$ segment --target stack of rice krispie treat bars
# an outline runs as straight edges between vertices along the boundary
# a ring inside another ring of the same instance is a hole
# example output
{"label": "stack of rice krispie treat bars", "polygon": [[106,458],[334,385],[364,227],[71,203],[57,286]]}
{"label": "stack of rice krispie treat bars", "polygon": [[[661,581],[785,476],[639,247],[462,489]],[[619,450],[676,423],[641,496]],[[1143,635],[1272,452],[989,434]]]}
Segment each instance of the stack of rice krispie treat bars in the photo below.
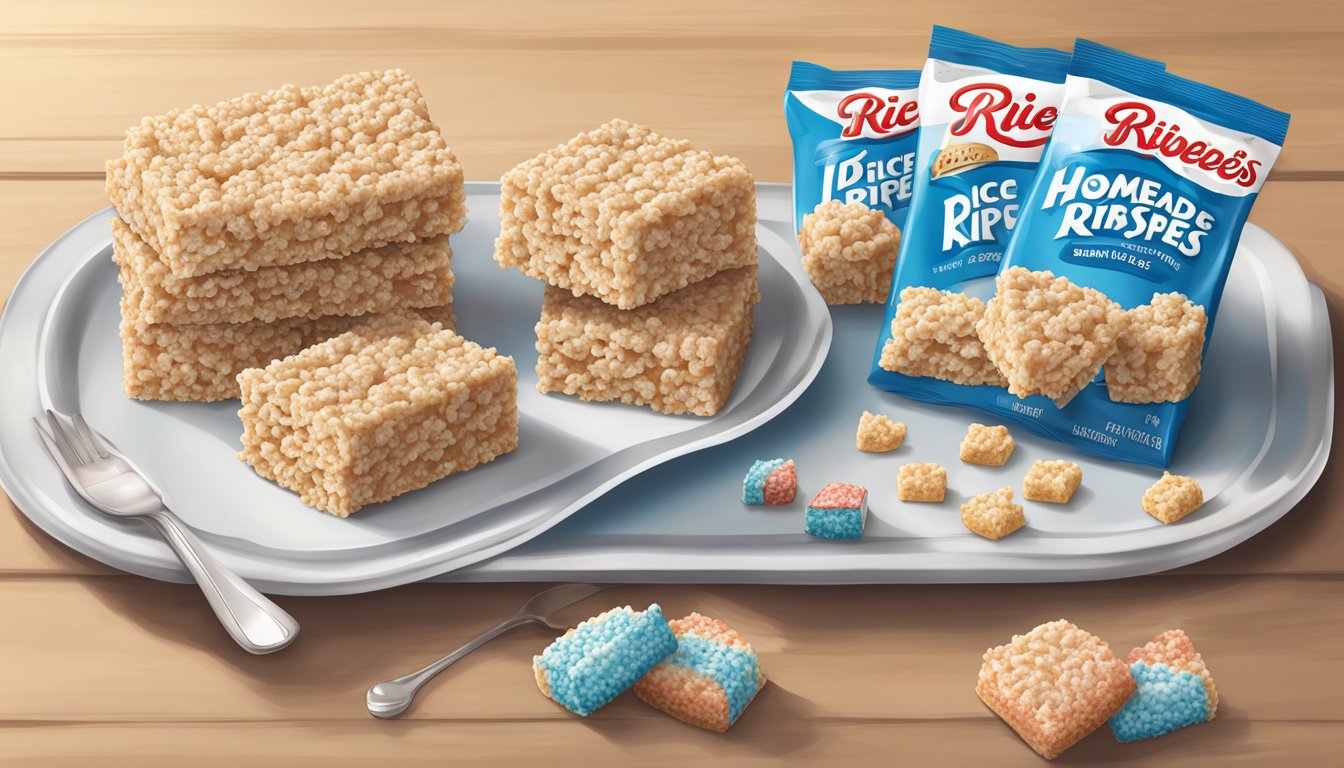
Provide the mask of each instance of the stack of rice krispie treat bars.
{"label": "stack of rice krispie treat bars", "polygon": [[462,230],[466,216],[463,170],[430,116],[419,88],[403,71],[392,71],[348,74],[325,86],[281,88],[147,118],[127,132],[123,155],[107,164],[106,190],[119,217],[113,221],[114,255],[123,289],[121,329],[126,393],[140,399],[210,401],[239,397],[238,374],[347,331],[357,319],[410,309],[428,320],[453,326],[451,252],[447,236]]}
{"label": "stack of rice krispie treat bars", "polygon": [[661,413],[712,416],[727,403],[744,359],[753,328],[752,311],[758,299],[754,177],[739,160],[695,149],[686,141],[664,137],[643,126],[615,119],[515,167],[503,176],[496,261],[547,283],[536,332],[538,389],[598,401],[643,405]]}

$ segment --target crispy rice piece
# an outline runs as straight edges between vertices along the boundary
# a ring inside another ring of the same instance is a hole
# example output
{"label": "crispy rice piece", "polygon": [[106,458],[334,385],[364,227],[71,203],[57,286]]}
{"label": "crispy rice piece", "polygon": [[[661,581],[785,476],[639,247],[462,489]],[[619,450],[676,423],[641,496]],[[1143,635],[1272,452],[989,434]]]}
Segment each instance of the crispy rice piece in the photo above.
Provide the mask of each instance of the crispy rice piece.
{"label": "crispy rice piece", "polygon": [[756,654],[750,643],[739,633],[720,620],[693,613],[682,619],[672,620],[669,624],[678,641],[678,648],[673,654],[637,681],[633,688],[639,698],[650,705],[682,721],[711,731],[724,732],[741,716],[765,682]]}
{"label": "crispy rice piece", "polygon": [[827,304],[886,303],[899,248],[901,232],[883,211],[872,209],[860,202],[842,203],[838,200],[829,200],[818,205],[812,213],[804,215],[799,236],[803,267]]}
{"label": "crispy rice piece", "polygon": [[1205,308],[1195,304],[1179,293],[1155,294],[1150,302],[1127,311],[1126,329],[1117,339],[1117,350],[1105,364],[1105,378],[1109,396],[1113,401],[1135,403],[1180,402],[1192,394],[1200,378],[1207,323]]}
{"label": "crispy rice piece", "polygon": [[928,377],[965,385],[1006,385],[1006,381],[987,356],[976,328],[985,311],[984,301],[963,294],[924,287],[907,287],[901,291],[899,303],[891,324],[891,338],[884,344],[878,365],[886,370],[911,376]]}

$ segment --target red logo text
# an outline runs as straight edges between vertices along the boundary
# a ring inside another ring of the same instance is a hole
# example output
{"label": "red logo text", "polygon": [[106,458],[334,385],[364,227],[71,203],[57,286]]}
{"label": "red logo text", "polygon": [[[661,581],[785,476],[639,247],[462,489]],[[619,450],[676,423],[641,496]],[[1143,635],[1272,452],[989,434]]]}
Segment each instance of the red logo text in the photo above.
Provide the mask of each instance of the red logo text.
{"label": "red logo text", "polygon": [[1150,154],[1159,154],[1214,174],[1220,178],[1245,188],[1254,187],[1261,161],[1248,158],[1247,150],[1237,150],[1230,154],[1199,140],[1192,140],[1183,135],[1178,124],[1158,119],[1152,106],[1143,102],[1129,101],[1115,104],[1107,110],[1105,117],[1114,128],[1102,138],[1107,145],[1116,147],[1130,145]]}
{"label": "red logo text", "polygon": [[[1022,148],[1036,147],[1045,144],[1058,114],[1057,108],[1053,106],[1037,108],[1035,104],[1036,94],[1028,92],[1020,101],[1013,98],[1012,91],[1005,85],[989,83],[976,83],[959,88],[949,99],[949,107],[964,114],[950,125],[950,134],[963,137],[979,125],[989,137],[1005,145]],[[1020,137],[1022,133],[1035,134],[1027,138]]]}
{"label": "red logo text", "polygon": [[898,95],[892,95],[887,97],[865,92],[856,92],[848,95],[837,104],[837,115],[850,122],[841,131],[842,138],[855,138],[863,135],[865,126],[875,135],[885,137],[905,132],[915,127],[919,119],[917,102],[910,100],[901,103]]}

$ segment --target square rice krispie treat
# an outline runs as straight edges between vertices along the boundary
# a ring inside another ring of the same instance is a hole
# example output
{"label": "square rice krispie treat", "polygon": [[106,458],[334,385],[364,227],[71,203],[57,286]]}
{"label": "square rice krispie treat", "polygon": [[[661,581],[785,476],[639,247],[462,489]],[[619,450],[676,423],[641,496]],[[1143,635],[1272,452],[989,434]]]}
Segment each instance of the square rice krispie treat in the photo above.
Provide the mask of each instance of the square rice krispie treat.
{"label": "square rice krispie treat", "polygon": [[1150,303],[1128,310],[1125,331],[1118,336],[1116,353],[1105,364],[1105,377],[1109,396],[1113,401],[1135,403],[1178,402],[1190,396],[1199,381],[1207,323],[1205,308],[1195,304],[1179,293],[1155,294]]}
{"label": "square rice krispie treat", "polygon": [[1090,382],[1115,351],[1118,338],[1125,328],[1125,311],[1098,290],[1077,285],[1048,271],[1034,272],[1022,267],[1011,267],[998,275],[996,295],[989,301],[977,330],[989,358],[1006,377],[1008,392],[1022,398],[1037,394],[1045,395],[1063,407]]}
{"label": "square rice krispie treat", "polygon": [[829,483],[820,490],[808,504],[805,515],[805,533],[819,538],[853,540],[861,538],[866,521],[868,492],[864,486],[845,483]]}
{"label": "square rice krispie treat", "polygon": [[795,499],[797,488],[796,468],[793,459],[756,460],[744,478],[743,491],[743,503],[750,505],[769,505],[773,506],[791,504]]}
{"label": "square rice krispie treat", "polygon": [[959,457],[962,462],[988,466],[1002,466],[1008,461],[1015,447],[1015,443],[1006,426],[999,425],[989,426],[972,422],[960,446]]}
{"label": "square rice krispie treat", "polygon": [[412,243],[395,243],[334,259],[251,270],[228,270],[198,277],[177,278],[157,254],[120,219],[112,219],[114,258],[120,269],[119,282],[143,323],[207,324],[355,315],[449,305],[454,279],[451,267],[451,253],[446,236]]}
{"label": "square rice krispie treat", "polygon": [[898,499],[902,501],[927,502],[941,502],[944,498],[947,482],[947,474],[945,468],[935,463],[908,463],[901,466],[898,471]]}
{"label": "square rice krispie treat", "polygon": [[1174,475],[1169,472],[1164,472],[1163,477],[1145,492],[1142,498],[1143,510],[1166,525],[1181,520],[1202,505],[1204,500],[1202,489],[1197,481],[1192,477]]}
{"label": "square rice krispie treat", "polygon": [[727,402],[739,373],[752,332],[752,308],[760,300],[755,266],[728,270],[636,309],[624,311],[590,296],[575,296],[563,288],[547,287],[536,332],[538,391],[577,395],[585,401],[615,401],[648,406],[661,413],[713,416]]}
{"label": "square rice krispie treat", "polygon": [[999,540],[1023,527],[1026,524],[1022,506],[1013,502],[1013,492],[1011,486],[1005,486],[999,490],[975,496],[963,503],[960,510],[963,523],[973,533],[990,540]]}
{"label": "square rice krispie treat", "polygon": [[693,149],[688,142],[664,137],[643,126],[616,119],[510,169],[501,179],[500,228],[495,255],[497,262],[577,295],[590,295],[626,310],[638,307],[725,270],[757,264],[754,177],[738,159]]}
{"label": "square rice krispie treat", "polygon": [[1082,471],[1079,465],[1075,462],[1059,460],[1036,460],[1028,471],[1023,480],[1023,497],[1028,500],[1061,504],[1068,503],[1081,483]]}
{"label": "square rice krispie treat", "polygon": [[906,425],[901,422],[894,422],[886,415],[876,415],[866,410],[861,415],[856,436],[856,446],[858,450],[866,452],[885,452],[894,450],[901,445],[906,434]]}
{"label": "square rice krispie treat", "polygon": [[244,427],[240,457],[261,475],[298,493],[303,502],[341,517],[492,460],[515,449],[518,443],[517,375],[513,360],[410,313],[394,313],[363,322],[345,333],[262,368],[244,370],[238,377],[242,402],[239,414]]}
{"label": "square rice krispie treat", "polygon": [[328,85],[299,88],[293,85],[146,118],[127,132],[122,157],[107,162],[106,190],[120,217],[161,256],[176,277],[190,277],[228,269],[250,269],[325,259],[391,243],[430,238],[460,231],[466,222],[463,170],[430,116],[419,87],[401,70],[347,74]]}
{"label": "square rice krispie treat", "polygon": [[990,361],[975,328],[985,313],[985,302],[965,294],[924,287],[907,287],[901,291],[899,304],[891,324],[891,337],[884,345],[879,360],[880,368],[910,376],[928,377],[965,385],[988,385],[1003,386],[1007,383],[999,371]]}
{"label": "square rice krispie treat", "polygon": [[544,695],[578,715],[585,717],[610,702],[678,649],[678,640],[662,613],[660,606],[655,603],[639,613],[628,606],[616,608],[584,621],[558,638],[533,659],[533,670],[536,683]]}
{"label": "square rice krispie treat", "polygon": [[1008,644],[986,650],[976,687],[980,699],[1020,735],[1032,749],[1047,759],[1053,759],[1096,729],[1124,705],[1136,688],[1128,667],[1101,639],[1062,619],[1039,626],[1024,635],[1015,635]]}
{"label": "square rice krispie treat", "polygon": [[720,620],[693,613],[683,619],[671,620],[669,624],[678,641],[677,651],[633,684],[634,693],[644,702],[685,722],[711,731],[724,732],[740,717],[765,682],[755,651],[743,636]]}
{"label": "square rice krispie treat", "polygon": [[1176,730],[1215,719],[1219,692],[1202,657],[1183,630],[1173,629],[1159,635],[1147,644],[1132,650],[1126,659],[1138,690],[1117,713],[1110,718],[1109,725],[1118,741],[1127,742],[1164,735]]}
{"label": "square rice krispie treat", "polygon": [[883,211],[869,208],[861,202],[843,203],[834,199],[819,204],[812,213],[804,215],[799,236],[803,267],[827,304],[886,303],[900,243],[900,232]]}

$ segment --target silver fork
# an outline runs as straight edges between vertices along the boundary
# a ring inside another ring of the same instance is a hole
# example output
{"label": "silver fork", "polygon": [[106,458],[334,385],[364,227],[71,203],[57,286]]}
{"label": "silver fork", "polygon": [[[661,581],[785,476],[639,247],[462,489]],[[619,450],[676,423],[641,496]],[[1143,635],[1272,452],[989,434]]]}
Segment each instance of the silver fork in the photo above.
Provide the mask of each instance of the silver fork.
{"label": "silver fork", "polygon": [[39,419],[33,419],[39,435],[50,454],[79,495],[100,511],[116,517],[142,519],[157,530],[188,569],[226,630],[241,647],[254,654],[266,654],[286,648],[297,636],[300,627],[294,618],[221,564],[179,518],[164,506],[160,497],[143,476],[99,434],[91,430],[81,415],[68,416],[69,426],[51,409],[45,415],[52,432],[47,431]]}
{"label": "silver fork", "polygon": [[587,584],[564,584],[543,591],[535,595],[512,616],[484,632],[454,652],[419,670],[404,676],[374,684],[366,693],[366,706],[371,715],[382,718],[392,718],[401,714],[409,707],[420,688],[446,668],[502,633],[523,624],[538,622],[556,630],[569,628],[570,624],[559,620],[554,613],[597,593],[606,587]]}

